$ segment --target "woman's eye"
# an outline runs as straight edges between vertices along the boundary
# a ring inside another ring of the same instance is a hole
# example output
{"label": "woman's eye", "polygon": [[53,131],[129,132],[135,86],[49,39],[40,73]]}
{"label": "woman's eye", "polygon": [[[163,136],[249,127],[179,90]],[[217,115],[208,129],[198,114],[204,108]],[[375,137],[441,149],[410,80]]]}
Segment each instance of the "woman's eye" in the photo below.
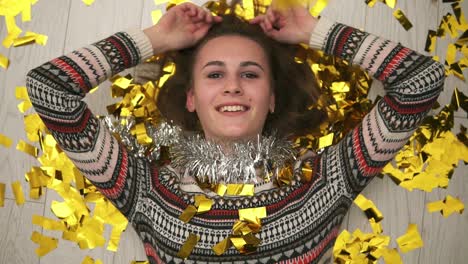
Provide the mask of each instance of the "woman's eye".
{"label": "woman's eye", "polygon": [[246,72],[248,73],[242,73],[242,77],[249,78],[249,79],[253,79],[258,77],[258,75],[254,73]]}
{"label": "woman's eye", "polygon": [[212,79],[216,79],[222,77],[222,74],[220,73],[209,73],[207,77]]}

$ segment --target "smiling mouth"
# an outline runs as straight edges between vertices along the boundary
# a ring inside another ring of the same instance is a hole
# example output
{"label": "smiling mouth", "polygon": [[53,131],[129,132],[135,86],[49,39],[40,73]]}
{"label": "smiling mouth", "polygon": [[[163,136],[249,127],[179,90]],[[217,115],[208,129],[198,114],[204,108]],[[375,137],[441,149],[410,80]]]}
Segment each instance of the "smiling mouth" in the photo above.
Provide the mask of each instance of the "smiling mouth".
{"label": "smiling mouth", "polygon": [[237,112],[245,112],[249,110],[250,108],[246,106],[242,105],[230,105],[228,106],[221,106],[217,108],[217,111],[222,113]]}

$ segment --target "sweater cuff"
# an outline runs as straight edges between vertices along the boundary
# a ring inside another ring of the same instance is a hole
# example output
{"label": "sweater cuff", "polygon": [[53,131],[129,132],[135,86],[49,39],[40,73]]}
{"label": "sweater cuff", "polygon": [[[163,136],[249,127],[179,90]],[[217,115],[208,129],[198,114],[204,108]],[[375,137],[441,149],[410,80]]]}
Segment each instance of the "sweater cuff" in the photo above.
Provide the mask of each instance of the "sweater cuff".
{"label": "sweater cuff", "polygon": [[309,41],[309,45],[310,47],[315,49],[322,50],[325,45],[325,42],[330,31],[330,30],[336,23],[322,16],[318,21],[312,33]]}
{"label": "sweater cuff", "polygon": [[152,45],[149,39],[143,31],[139,29],[130,29],[125,31],[135,42],[137,47],[140,52],[141,59],[140,62],[142,62],[148,59],[154,55]]}

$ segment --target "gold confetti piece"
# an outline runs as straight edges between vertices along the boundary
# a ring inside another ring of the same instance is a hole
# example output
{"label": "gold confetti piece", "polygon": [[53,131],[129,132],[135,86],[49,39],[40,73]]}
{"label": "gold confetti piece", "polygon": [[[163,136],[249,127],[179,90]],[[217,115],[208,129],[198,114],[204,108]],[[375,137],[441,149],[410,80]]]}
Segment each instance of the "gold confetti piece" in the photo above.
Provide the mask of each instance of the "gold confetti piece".
{"label": "gold confetti piece", "polygon": [[205,196],[206,195],[196,195],[195,198],[195,205],[197,208],[197,214],[201,214],[209,211],[210,209],[211,211],[211,206],[213,205],[213,201]]}
{"label": "gold confetti piece", "polygon": [[36,38],[34,37],[36,36],[22,36],[24,37],[19,37],[13,40],[13,46],[16,47],[22,46],[25,45],[34,43]]}
{"label": "gold confetti piece", "polygon": [[197,208],[195,206],[191,205],[189,205],[181,214],[179,217],[179,219],[186,223],[187,223],[195,216],[197,212]]}
{"label": "gold confetti piece", "polygon": [[31,2],[26,2],[23,10],[22,11],[22,22],[27,22],[31,21]]}
{"label": "gold confetti piece", "polygon": [[66,227],[64,223],[60,221],[58,221],[44,217],[44,216],[37,215],[33,215],[32,222],[34,224],[42,227],[47,230],[53,230],[62,231],[66,231]]}
{"label": "gold confetti piece", "polygon": [[8,137],[0,133],[0,145],[2,145],[7,148],[9,148],[12,144],[12,140]]}
{"label": "gold confetti piece", "polygon": [[26,111],[32,107],[32,103],[29,101],[24,101],[20,103],[19,103],[17,107],[18,109],[21,113],[25,113]]}
{"label": "gold confetti piece", "polygon": [[15,95],[16,99],[21,100],[29,100],[28,91],[27,93],[27,88],[24,86],[17,86],[15,90]]}
{"label": "gold confetti piece", "polygon": [[0,183],[0,207],[4,207],[5,191],[5,185],[4,183]]}
{"label": "gold confetti piece", "polygon": [[446,65],[450,65],[449,66],[455,63],[456,59],[457,50],[456,46],[452,43],[450,43],[447,48],[446,55]]}
{"label": "gold confetti piece", "polygon": [[232,245],[232,243],[230,237],[224,239],[220,242],[216,244],[216,245],[212,247],[212,249],[215,253],[215,254],[219,256],[225,253]]}
{"label": "gold confetti piece", "polygon": [[225,195],[242,196],[253,196],[254,194],[254,185],[252,184],[227,184],[226,191]]}
{"label": "gold confetti piece", "polygon": [[396,4],[396,0],[384,0],[383,2],[391,8],[394,9]]}
{"label": "gold confetti piece", "polygon": [[21,34],[22,30],[18,27],[17,27],[14,16],[5,16],[5,20],[7,27],[8,34],[6,38],[4,39],[2,43],[4,47],[8,48],[13,44],[13,40],[15,39]]}
{"label": "gold confetti piece", "polygon": [[22,187],[19,181],[16,181],[11,184],[11,185],[16,202],[17,205],[21,205],[24,204],[25,200],[24,194],[22,188]]}
{"label": "gold confetti piece", "polygon": [[155,10],[151,12],[151,16],[153,25],[157,24],[160,19],[162,16],[162,11],[158,9],[159,10]]}
{"label": "gold confetti piece", "polygon": [[65,202],[52,201],[51,206],[51,208],[54,214],[59,218],[66,218],[73,214],[74,212],[74,210]]}
{"label": "gold confetti piece", "polygon": [[41,234],[36,231],[34,231],[31,237],[31,240],[37,244],[39,244],[39,249],[38,247],[35,251],[38,256],[41,257],[47,254],[51,251],[57,248],[58,243],[58,239],[50,237],[45,236]]}
{"label": "gold confetti piece", "polygon": [[383,232],[382,227],[380,222],[376,222],[374,218],[370,218],[372,219],[369,219],[370,224],[373,231],[373,233],[377,234],[381,234]]}
{"label": "gold confetti piece", "polygon": [[425,51],[430,52],[434,51],[436,42],[437,35],[437,32],[433,30],[429,30],[428,35],[426,41],[425,47]]}
{"label": "gold confetti piece", "polygon": [[319,143],[319,149],[327,147],[332,145],[333,143],[334,134],[332,133],[329,134],[321,137],[320,136]]}
{"label": "gold confetti piece", "polygon": [[377,0],[365,0],[366,4],[370,7],[372,7],[376,4]]}
{"label": "gold confetti piece", "polygon": [[312,7],[309,9],[309,13],[314,17],[318,17],[328,4],[328,0],[316,0]]}
{"label": "gold confetti piece", "polygon": [[6,69],[7,69],[9,65],[9,61],[7,57],[6,57],[1,54],[0,55],[0,66]]}
{"label": "gold confetti piece", "polygon": [[261,219],[266,217],[267,215],[266,207],[258,207],[256,208],[251,208],[243,209],[239,209],[239,218],[241,221],[245,221],[253,223],[257,223],[260,224],[258,219]]}
{"label": "gold confetti piece", "polygon": [[115,252],[117,252],[118,246],[120,242],[120,238],[122,233],[124,232],[125,228],[119,228],[115,226],[114,227],[111,233],[108,246],[107,245],[107,250]]}
{"label": "gold confetti piece", "polygon": [[226,194],[227,190],[227,186],[224,184],[217,184],[215,188],[215,192],[220,196],[224,196]]}
{"label": "gold confetti piece", "polygon": [[383,250],[383,254],[382,255],[384,259],[385,263],[399,264],[403,264],[403,262],[400,255],[396,249],[385,249],[387,250]]}
{"label": "gold confetti piece", "polygon": [[82,0],[84,4],[85,3],[88,7],[89,6],[93,4],[95,0]]}
{"label": "gold confetti piece", "polygon": [[177,256],[183,259],[186,259],[191,253],[193,249],[199,241],[200,237],[197,235],[190,233],[189,236],[182,246],[177,254]]}
{"label": "gold confetti piece", "polygon": [[379,222],[384,219],[382,214],[377,208],[373,202],[361,194],[359,194],[354,201],[354,202],[366,215],[369,219],[373,219],[376,221],[374,222]]}
{"label": "gold confetti piece", "polygon": [[88,256],[85,256],[85,257],[82,262],[81,264],[103,264],[101,260],[99,259],[95,260],[92,258]]}
{"label": "gold confetti piece", "polygon": [[429,203],[427,206],[428,211],[432,213],[432,212],[439,211],[443,216],[447,218],[450,215],[456,212],[460,214],[462,214],[464,210],[464,205],[461,200],[460,200],[449,195],[447,195],[445,199],[442,200]]}
{"label": "gold confetti piece", "polygon": [[393,12],[393,16],[396,18],[406,31],[407,31],[412,28],[413,25],[411,23],[405,15],[400,9],[398,9]]}
{"label": "gold confetti piece", "polygon": [[22,140],[19,140],[21,141],[17,144],[16,149],[21,151],[34,157],[37,158],[39,152],[37,148],[27,143]]}
{"label": "gold confetti piece", "polygon": [[132,261],[131,264],[150,264],[149,261]]}
{"label": "gold confetti piece", "polygon": [[396,239],[396,241],[401,251],[404,253],[408,252],[415,249],[423,247],[423,242],[421,237],[417,229],[417,225],[415,224],[410,224],[405,235],[403,235]]}

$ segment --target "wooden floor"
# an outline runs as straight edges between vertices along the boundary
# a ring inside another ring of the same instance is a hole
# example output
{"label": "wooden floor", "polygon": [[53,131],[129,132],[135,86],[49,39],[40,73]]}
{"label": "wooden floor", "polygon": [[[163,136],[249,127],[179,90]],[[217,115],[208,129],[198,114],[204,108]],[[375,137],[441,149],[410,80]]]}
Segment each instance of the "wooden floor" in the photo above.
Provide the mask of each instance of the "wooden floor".
{"label": "wooden floor", "polygon": [[[17,17],[17,23],[24,31],[28,30],[48,35],[48,42],[45,47],[36,45],[7,49],[0,47],[0,53],[12,60],[8,70],[0,69],[0,132],[12,138],[15,146],[20,139],[26,138],[23,128],[23,118],[16,108],[15,86],[25,86],[25,76],[28,70],[46,61],[98,40],[120,30],[131,28],[144,28],[151,25],[151,11],[163,6],[156,6],[152,0],[97,0],[89,7],[79,0],[40,0],[32,9],[32,22],[22,23]],[[384,233],[393,237],[392,246],[397,247],[393,239],[405,233],[409,223],[417,224],[425,244],[423,248],[402,255],[404,263],[467,263],[468,255],[468,213],[453,215],[446,219],[437,213],[428,213],[424,206],[428,202],[444,198],[447,193],[456,196],[468,204],[468,168],[461,163],[452,178],[449,189],[426,193],[417,191],[409,192],[397,186],[387,178],[374,180],[363,194],[372,199],[384,215],[383,225]],[[30,189],[24,179],[24,174],[33,166],[38,165],[37,161],[18,151],[13,146],[8,149],[0,147],[0,182],[7,184],[5,206],[0,209],[0,263],[10,264],[59,263],[79,264],[88,255],[105,263],[129,263],[133,260],[145,260],[144,250],[135,232],[130,227],[123,235],[118,252],[114,253],[101,248],[90,250],[80,250],[76,244],[60,239],[58,248],[42,258],[38,258],[34,251],[37,246],[30,239],[32,231],[37,231],[49,236],[60,237],[60,232],[43,230],[30,222],[33,215],[53,216],[50,207],[52,200],[60,198],[50,190],[38,200],[29,200],[22,206],[16,206],[10,186],[12,182],[19,180],[25,190]],[[396,5],[403,10],[414,25],[410,31],[405,31],[392,15],[393,10],[379,2],[372,8],[367,7],[363,0],[330,0],[329,5],[323,14],[342,22],[399,42],[419,52],[423,52],[428,29],[436,29],[442,16],[451,10],[450,5],[441,1],[417,0],[401,1]],[[86,99],[90,104],[95,114],[106,114],[105,106],[111,103],[107,84],[103,84],[97,92]],[[368,222],[361,211],[353,205],[348,217],[342,227],[352,231],[356,228],[371,231]],[[444,93],[440,100],[441,104],[448,103],[453,90],[456,86],[467,94],[468,85],[452,76],[447,80]],[[457,113],[456,123],[468,126],[467,116]],[[437,47],[437,54],[443,59],[445,55],[445,46],[441,41]],[[6,37],[6,28],[2,18],[0,25],[0,39]],[[462,3],[464,12],[468,12],[468,0]]]}

